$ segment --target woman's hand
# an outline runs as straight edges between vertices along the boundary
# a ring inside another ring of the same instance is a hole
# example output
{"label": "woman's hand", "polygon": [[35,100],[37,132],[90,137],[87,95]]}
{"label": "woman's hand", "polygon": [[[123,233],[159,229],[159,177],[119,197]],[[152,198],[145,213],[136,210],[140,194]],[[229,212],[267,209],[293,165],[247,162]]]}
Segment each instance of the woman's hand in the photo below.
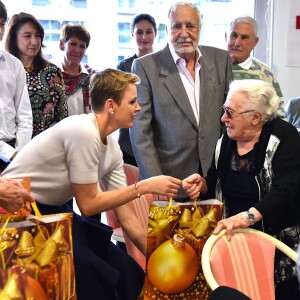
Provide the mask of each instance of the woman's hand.
{"label": "woman's hand", "polygon": [[202,193],[206,194],[207,190],[205,179],[198,174],[195,173],[184,179],[182,183],[182,187],[187,193],[192,200],[197,199],[199,198],[200,194],[201,193]]}
{"label": "woman's hand", "polygon": [[28,192],[22,185],[18,180],[12,179],[0,178],[0,206],[13,213],[24,207],[30,211],[30,206],[27,205],[26,202],[33,202],[34,200],[30,194]]}
{"label": "woman's hand", "polygon": [[[242,212],[226,219],[224,219],[218,222],[216,227],[213,232],[213,234],[218,234],[222,229],[226,229],[226,231],[227,239],[230,240],[233,235],[233,231],[234,229],[243,228],[247,228],[251,225],[253,225],[253,223],[251,224],[249,220],[246,217],[246,213]],[[262,219],[262,215],[254,208],[253,207],[248,210],[255,215],[255,222],[259,221]]]}
{"label": "woman's hand", "polygon": [[181,185],[182,181],[179,179],[169,176],[161,175],[159,176],[151,177],[151,178],[141,181],[138,183],[139,191],[143,194],[150,193],[165,196],[169,198],[175,198]]}

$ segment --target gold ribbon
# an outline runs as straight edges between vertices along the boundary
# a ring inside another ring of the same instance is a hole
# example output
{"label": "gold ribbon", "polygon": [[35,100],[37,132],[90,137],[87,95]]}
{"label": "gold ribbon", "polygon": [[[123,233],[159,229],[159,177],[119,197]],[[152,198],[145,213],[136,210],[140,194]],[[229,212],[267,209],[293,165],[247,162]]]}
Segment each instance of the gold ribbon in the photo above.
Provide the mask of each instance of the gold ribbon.
{"label": "gold ribbon", "polygon": [[174,227],[176,222],[179,218],[180,208],[179,206],[170,206],[171,201],[168,206],[164,206],[160,207],[158,206],[154,206],[150,207],[148,222],[148,238],[155,237],[156,239],[156,246],[158,246],[165,240],[170,238],[170,234],[173,228],[170,228],[170,224],[175,221]]}
{"label": "gold ribbon", "polygon": [[185,208],[179,221],[179,231],[183,234],[187,234],[192,233],[197,238],[206,235],[211,232],[212,228],[216,226],[217,222],[216,218],[217,208],[211,207],[207,214],[203,215],[203,212],[201,208],[197,207],[196,202],[192,213],[190,209]]}
{"label": "gold ribbon", "polygon": [[[0,231],[0,253],[2,268],[4,270],[6,269],[6,265],[7,263],[5,260],[5,258],[4,251],[9,248],[14,247],[16,244],[15,240],[13,240],[13,238],[17,232],[15,228],[6,229],[7,225],[10,220],[10,216],[8,216]],[[7,261],[9,261],[13,253],[13,251],[11,251],[11,253],[8,258]]]}

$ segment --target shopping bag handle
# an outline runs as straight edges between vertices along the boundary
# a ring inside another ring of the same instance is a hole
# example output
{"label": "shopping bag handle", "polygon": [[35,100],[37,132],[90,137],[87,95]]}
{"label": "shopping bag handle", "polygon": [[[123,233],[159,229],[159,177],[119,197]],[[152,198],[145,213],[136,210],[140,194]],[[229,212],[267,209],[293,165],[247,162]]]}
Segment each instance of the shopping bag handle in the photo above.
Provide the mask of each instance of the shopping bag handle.
{"label": "shopping bag handle", "polygon": [[[35,214],[35,216],[39,218],[43,216],[42,215],[39,210],[37,206],[35,199],[34,201],[30,203],[31,206]],[[9,214],[0,230],[0,236],[1,234],[6,228],[8,223],[11,218],[11,214]]]}
{"label": "shopping bag handle", "polygon": [[38,208],[35,199],[32,203],[31,201],[31,206],[35,214],[35,216],[39,218],[42,217],[42,214],[41,214],[39,209]]}

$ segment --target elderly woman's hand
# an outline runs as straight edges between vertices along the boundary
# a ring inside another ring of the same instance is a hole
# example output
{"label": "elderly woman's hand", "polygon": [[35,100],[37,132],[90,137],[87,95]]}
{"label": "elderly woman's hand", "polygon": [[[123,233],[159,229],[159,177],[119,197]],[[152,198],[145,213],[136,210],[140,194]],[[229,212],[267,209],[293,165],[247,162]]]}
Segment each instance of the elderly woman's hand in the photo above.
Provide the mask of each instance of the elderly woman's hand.
{"label": "elderly woman's hand", "polygon": [[252,224],[246,216],[246,212],[242,212],[238,214],[223,220],[219,221],[216,227],[213,232],[213,234],[218,234],[222,229],[226,229],[226,231],[227,239],[230,240],[233,235],[233,230],[235,229],[242,228],[246,228],[252,225],[256,222],[262,220],[262,215],[253,207],[248,210],[254,215],[255,220]]}
{"label": "elderly woman's hand", "polygon": [[200,193],[204,193],[204,195],[207,191],[207,187],[206,184],[205,179],[198,174],[195,173],[184,179],[182,183],[182,187],[187,193],[192,200],[200,198],[199,197]]}

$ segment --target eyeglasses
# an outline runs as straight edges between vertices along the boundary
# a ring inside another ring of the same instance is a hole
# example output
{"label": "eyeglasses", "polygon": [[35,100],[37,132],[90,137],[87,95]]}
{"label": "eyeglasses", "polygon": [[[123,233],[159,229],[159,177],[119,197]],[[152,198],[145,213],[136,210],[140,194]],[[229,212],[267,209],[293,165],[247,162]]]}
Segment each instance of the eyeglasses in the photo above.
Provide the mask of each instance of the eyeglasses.
{"label": "eyeglasses", "polygon": [[222,104],[223,114],[225,113],[229,119],[231,119],[235,116],[234,115],[246,114],[245,113],[253,112],[256,110],[248,110],[241,112],[234,112],[232,111],[228,108],[223,105]]}

